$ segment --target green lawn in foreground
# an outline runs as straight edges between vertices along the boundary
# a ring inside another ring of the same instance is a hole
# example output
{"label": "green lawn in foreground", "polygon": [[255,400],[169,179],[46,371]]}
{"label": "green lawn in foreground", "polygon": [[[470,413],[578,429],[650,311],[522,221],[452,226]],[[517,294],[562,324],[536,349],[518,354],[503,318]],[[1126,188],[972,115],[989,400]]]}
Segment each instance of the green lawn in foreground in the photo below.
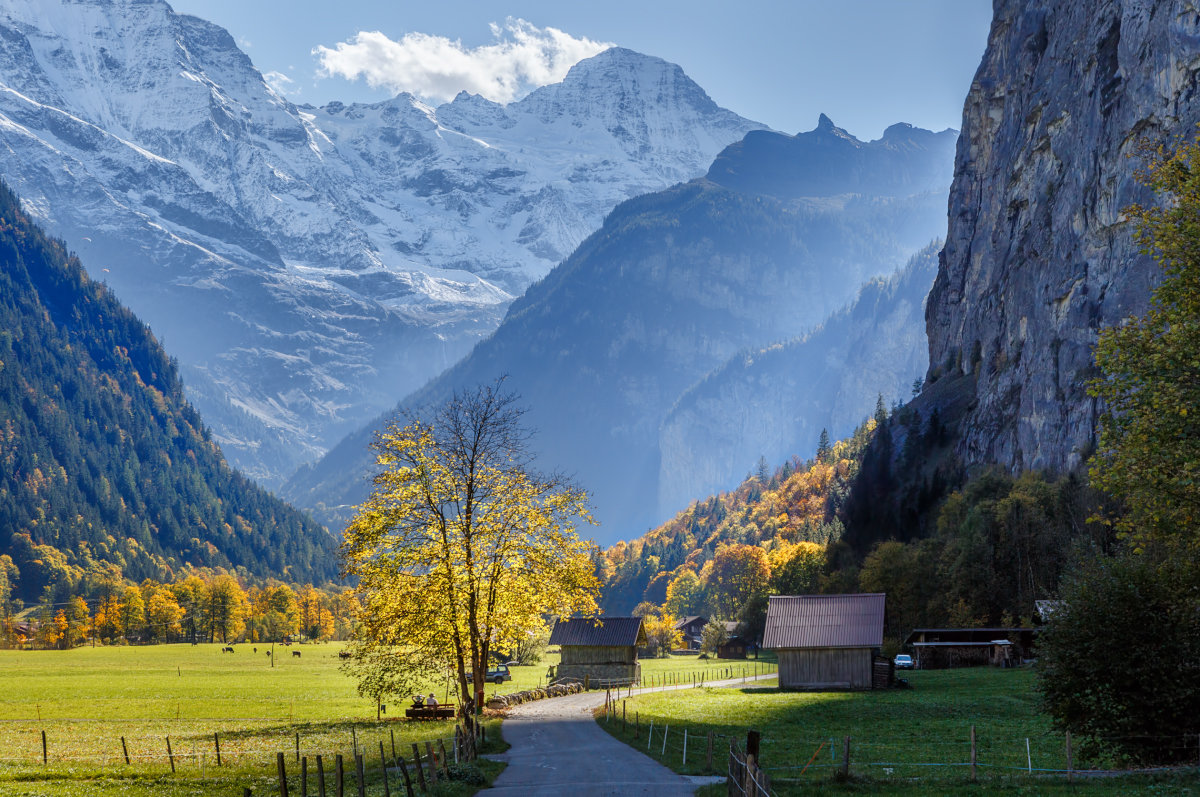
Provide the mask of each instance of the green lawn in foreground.
{"label": "green lawn in foreground", "polygon": [[[600,719],[602,727],[675,770],[690,774],[710,774],[705,765],[707,732],[716,734],[713,769],[722,773],[731,736],[743,743],[748,729],[762,733],[761,759],[780,795],[804,793],[813,788],[841,793],[877,791],[900,794],[946,794],[982,790],[1029,794],[1051,793],[1066,788],[1091,794],[1122,794],[1145,787],[1169,794],[1200,793],[1194,773],[1160,778],[1077,779],[1073,786],[1045,774],[1044,770],[1065,768],[1064,736],[1051,729],[1048,719],[1037,710],[1033,673],[1027,670],[973,669],[915,672],[908,676],[913,689],[847,693],[780,692],[772,688],[698,689],[637,695],[624,702],[627,722],[623,730],[619,712],[612,720]],[[851,784],[834,786],[831,781],[843,755],[844,736],[851,736]],[[973,785],[969,778],[970,726],[976,725],[980,785]],[[687,763],[683,761],[683,730],[689,735]],[[636,715],[639,725],[636,739],[633,724]],[[1032,760],[1034,775],[1025,771]],[[666,749],[663,753],[663,734],[666,727]],[[647,736],[653,721],[653,738]]]}
{"label": "green lawn in foreground", "polygon": [[[299,768],[295,761],[296,733],[300,736],[301,756],[309,756],[310,793],[315,793],[315,755],[322,755],[331,789],[335,755],[343,754],[349,778],[355,741],[375,771],[369,794],[384,794],[379,774],[379,742],[390,756],[393,732],[398,752],[411,754],[411,742],[451,737],[453,723],[376,722],[374,706],[356,695],[353,681],[338,669],[340,644],[277,647],[274,668],[262,644],[254,654],[249,644],[236,646],[235,654],[221,653],[221,645],[80,648],[69,651],[0,651],[0,795],[240,795],[242,787],[251,787],[255,794],[277,793],[275,753],[286,752],[290,779],[299,794]],[[49,766],[42,766],[41,731],[46,731]],[[169,734],[177,772],[172,775],[165,745]],[[214,732],[219,734],[223,766],[216,768]],[[125,737],[132,764],[125,765],[120,737]],[[389,705],[391,715],[402,715],[404,705]]]}

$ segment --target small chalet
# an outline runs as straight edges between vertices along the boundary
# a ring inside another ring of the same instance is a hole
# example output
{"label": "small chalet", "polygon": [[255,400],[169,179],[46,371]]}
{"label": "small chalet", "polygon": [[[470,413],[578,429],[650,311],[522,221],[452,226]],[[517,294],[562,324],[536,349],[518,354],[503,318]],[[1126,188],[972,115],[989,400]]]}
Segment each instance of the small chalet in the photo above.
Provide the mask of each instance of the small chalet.
{"label": "small chalet", "polygon": [[932,669],[987,665],[1004,666],[1015,666],[1032,655],[1036,630],[1031,628],[922,628],[914,629],[905,640],[905,646],[913,650],[914,663],[917,668]]}
{"label": "small chalet", "polygon": [[874,684],[874,662],[883,641],[885,593],[785,596],[770,596],[762,647],[775,650],[778,658],[779,686],[785,689],[829,690],[834,689],[871,689]]}
{"label": "small chalet", "polygon": [[683,634],[683,648],[689,650],[699,650],[701,646],[701,641],[703,629],[707,623],[707,618],[700,616],[689,616],[681,619],[675,623],[674,628]]}
{"label": "small chalet", "polygon": [[726,634],[726,641],[718,646],[716,653],[717,659],[747,659],[747,654],[753,645],[752,641],[738,632],[740,624],[736,621],[728,621],[724,623]]}
{"label": "small chalet", "polygon": [[561,662],[555,675],[559,679],[630,682],[640,680],[640,665],[637,659],[637,647],[648,643],[641,617],[621,617],[605,616],[560,618],[552,631],[549,644],[561,647]]}

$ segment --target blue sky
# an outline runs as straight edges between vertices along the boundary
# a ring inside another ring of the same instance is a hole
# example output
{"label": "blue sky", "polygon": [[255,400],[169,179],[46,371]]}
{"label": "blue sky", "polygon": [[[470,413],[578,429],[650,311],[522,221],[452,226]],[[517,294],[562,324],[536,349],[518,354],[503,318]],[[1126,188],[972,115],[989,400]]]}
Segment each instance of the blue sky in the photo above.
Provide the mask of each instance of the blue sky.
{"label": "blue sky", "polygon": [[722,106],[788,133],[812,129],[821,111],[861,139],[877,138],[888,124],[901,121],[936,130],[960,126],[963,101],[985,46],[991,15],[990,0],[747,0],[738,4],[690,0],[607,0],[603,2],[528,0],[440,0],[172,0],[176,11],[194,14],[228,28],[258,66],[298,103],[381,100],[404,88],[436,101],[462,87],[503,101],[564,70],[566,63],[609,42],[677,63]]}

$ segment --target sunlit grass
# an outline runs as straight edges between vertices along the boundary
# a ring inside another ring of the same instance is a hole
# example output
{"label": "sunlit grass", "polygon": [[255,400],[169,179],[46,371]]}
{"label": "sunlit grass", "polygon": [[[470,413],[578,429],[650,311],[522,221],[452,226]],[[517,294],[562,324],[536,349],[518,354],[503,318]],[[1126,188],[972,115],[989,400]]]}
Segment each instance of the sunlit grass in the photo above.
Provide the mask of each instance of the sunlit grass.
{"label": "sunlit grass", "polygon": [[[1060,787],[1058,776],[1048,777],[1048,771],[1066,768],[1065,739],[1039,710],[1031,671],[982,668],[909,674],[912,690],[826,693],[782,692],[764,685],[730,689],[703,688],[635,696],[618,705],[618,713],[600,721],[603,728],[678,772],[689,774],[723,774],[731,739],[744,745],[748,730],[761,732],[761,760],[779,794],[799,794],[810,788],[932,794],[984,790],[970,782],[970,730],[975,725],[977,774],[982,782],[1003,792],[1034,794]],[[843,761],[846,735],[851,737],[851,784],[832,787],[833,776]],[[1162,793],[1189,793],[1173,790],[1184,785],[1197,793],[1194,777],[1153,780]],[[1104,794],[1129,793],[1110,784],[1076,778],[1075,788]],[[708,732],[714,735],[712,766],[707,763]],[[689,737],[686,763],[683,745],[685,729]]]}
{"label": "sunlit grass", "polygon": [[[316,793],[316,755],[321,755],[330,785],[336,756],[342,754],[348,779],[354,768],[354,749],[365,755],[371,794],[383,794],[379,744],[390,758],[393,737],[397,752],[411,757],[411,743],[452,738],[453,722],[376,721],[374,704],[356,695],[354,681],[340,670],[339,644],[276,647],[274,667],[266,653],[270,646],[237,645],[235,654],[222,653],[220,645],[83,648],[67,651],[0,651],[0,795],[230,795],[249,787],[257,794],[277,793],[276,754],[285,753],[289,779],[299,794],[298,737],[301,756],[308,757],[310,793]],[[391,716],[403,716],[403,703],[388,706]],[[166,743],[169,736],[176,770],[172,775]],[[42,731],[46,733],[46,765],[42,757]],[[215,764],[218,739],[222,766]]]}

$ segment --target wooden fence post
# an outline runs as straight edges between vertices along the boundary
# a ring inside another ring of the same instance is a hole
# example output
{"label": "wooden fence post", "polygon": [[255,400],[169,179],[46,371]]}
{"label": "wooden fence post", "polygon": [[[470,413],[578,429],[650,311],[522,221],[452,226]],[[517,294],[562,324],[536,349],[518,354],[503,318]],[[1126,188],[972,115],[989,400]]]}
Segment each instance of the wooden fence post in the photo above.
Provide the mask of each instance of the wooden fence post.
{"label": "wooden fence post", "polygon": [[436,757],[432,748],[431,742],[425,741],[425,748],[429,766],[430,786],[436,786],[438,782],[437,766]]}
{"label": "wooden fence post", "polygon": [[714,736],[713,731],[710,730],[707,735],[706,758],[706,771],[711,771],[713,767],[713,746]]}
{"label": "wooden fence post", "polygon": [[323,764],[323,756],[318,754],[316,758],[318,785],[318,793],[319,797],[326,797],[326,791]]}
{"label": "wooden fence post", "polygon": [[47,739],[45,730],[41,730],[41,738],[43,753],[43,763],[45,767],[48,763],[48,758]]}
{"label": "wooden fence post", "polygon": [[344,771],[343,758],[341,754],[337,754],[335,761],[335,797],[344,797]]}
{"label": "wooden fence post", "polygon": [[277,752],[277,769],[279,785],[279,791],[280,797],[288,797],[288,791],[286,777],[284,754],[281,752]]}
{"label": "wooden fence post", "polygon": [[217,765],[220,766],[222,765],[221,754],[219,742],[219,736],[218,732],[214,732],[214,741],[216,756]]}
{"label": "wooden fence post", "polygon": [[[391,759],[394,763],[397,758],[395,744],[394,729],[390,729],[391,747],[392,758]],[[458,729],[456,724],[456,734]]]}
{"label": "wooden fence post", "polygon": [[688,739],[687,730],[685,726],[683,736],[682,761],[682,766],[686,767],[687,747],[687,741]]}
{"label": "wooden fence post", "polygon": [[308,775],[307,760],[307,756],[304,756],[301,761],[301,797],[308,797],[308,785],[307,781]]}
{"label": "wooden fence post", "polygon": [[356,754],[355,760],[356,770],[357,791],[358,797],[365,797],[365,773],[364,758],[362,754]]}
{"label": "wooden fence post", "polygon": [[407,797],[414,797],[414,793],[410,776],[408,772],[407,762],[400,758],[397,762],[399,767],[405,784],[405,788]]}
{"label": "wooden fence post", "polygon": [[172,749],[169,736],[168,734],[166,737],[166,744],[172,773],[174,774],[176,770]]}
{"label": "wooden fence post", "polygon": [[977,760],[976,747],[976,728],[973,724],[970,731],[970,741],[971,745],[970,756],[971,774],[972,780],[975,780],[977,776],[977,771],[976,764]]}
{"label": "wooden fence post", "polygon": [[443,740],[439,738],[438,743],[441,755],[442,771],[447,780],[449,779],[448,762],[448,757]]}
{"label": "wooden fence post", "polygon": [[387,769],[388,769],[384,746],[382,739],[379,743],[382,773],[383,777],[385,797],[390,797],[390,787]]}
{"label": "wooden fence post", "polygon": [[299,732],[295,732],[295,754],[296,762],[299,763],[300,761],[300,736]]}
{"label": "wooden fence post", "polygon": [[847,735],[844,739],[844,755],[841,768],[841,776],[843,780],[848,779],[849,775],[850,756],[851,744],[851,737]]}
{"label": "wooden fence post", "polygon": [[420,787],[423,792],[428,791],[419,749],[414,741],[411,746],[416,770]]}
{"label": "wooden fence post", "polygon": [[1068,781],[1073,781],[1073,761],[1071,739],[1070,731],[1066,731],[1065,738],[1066,756]]}
{"label": "wooden fence post", "polygon": [[635,710],[635,740],[640,738],[640,712]]}
{"label": "wooden fence post", "polygon": [[130,764],[130,760],[127,748],[126,741],[124,736],[122,736],[121,739],[122,746],[125,762],[128,766]]}

